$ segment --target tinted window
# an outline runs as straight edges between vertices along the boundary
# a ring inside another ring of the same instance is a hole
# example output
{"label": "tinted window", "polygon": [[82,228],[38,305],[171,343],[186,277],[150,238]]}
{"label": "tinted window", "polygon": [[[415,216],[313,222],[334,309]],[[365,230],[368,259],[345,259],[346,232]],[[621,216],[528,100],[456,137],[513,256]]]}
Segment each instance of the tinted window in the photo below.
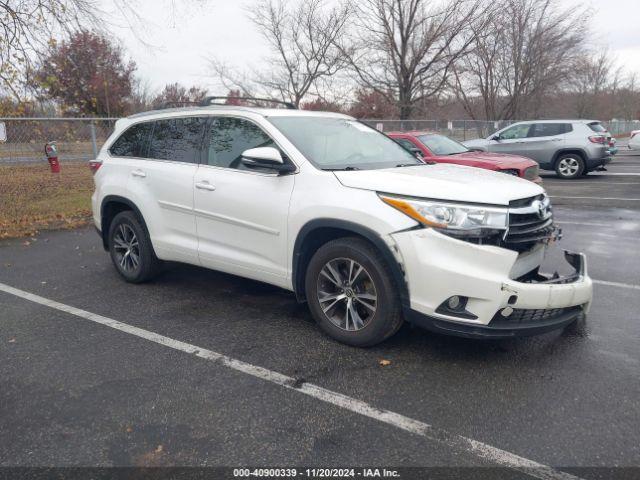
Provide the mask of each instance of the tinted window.
{"label": "tinted window", "polygon": [[572,129],[571,124],[561,123],[535,123],[532,127],[529,133],[529,137],[538,137],[553,136],[563,134],[571,131]]}
{"label": "tinted window", "polygon": [[256,125],[250,121],[238,118],[220,117],[212,120],[209,130],[209,140],[206,160],[207,164],[222,167],[241,169],[249,169],[241,163],[242,153],[248,149],[260,147],[271,147],[278,148],[274,141]]}
{"label": "tinted window", "polygon": [[519,125],[516,125],[506,129],[500,135],[500,139],[518,139],[527,137],[529,130],[531,126],[530,124],[523,124]]}
{"label": "tinted window", "polygon": [[411,151],[417,149],[417,147],[410,141],[406,139],[398,138],[393,140],[395,140],[395,141],[405,148]]}
{"label": "tinted window", "polygon": [[422,135],[418,137],[423,144],[435,155],[451,155],[469,152],[468,148],[454,140],[442,135],[436,134],[429,134],[427,135]]}
{"label": "tinted window", "polygon": [[205,123],[205,119],[200,117],[189,117],[185,118],[173,118],[155,121],[149,149],[148,157],[153,159],[168,160],[189,163],[198,163],[202,141],[203,130]]}
{"label": "tinted window", "polygon": [[594,122],[588,124],[589,127],[592,131],[600,133],[608,131],[598,122]]}
{"label": "tinted window", "polygon": [[113,144],[109,150],[110,154],[114,156],[129,157],[144,157],[146,153],[150,131],[153,124],[150,122],[145,122],[134,125],[127,129]]}

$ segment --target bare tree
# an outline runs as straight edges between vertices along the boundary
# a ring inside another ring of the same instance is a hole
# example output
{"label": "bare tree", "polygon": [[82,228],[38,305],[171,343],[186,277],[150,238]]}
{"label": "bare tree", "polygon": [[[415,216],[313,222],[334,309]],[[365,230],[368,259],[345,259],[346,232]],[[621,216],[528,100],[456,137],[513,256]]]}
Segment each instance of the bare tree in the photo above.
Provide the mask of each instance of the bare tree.
{"label": "bare tree", "polygon": [[199,86],[192,86],[188,88],[176,82],[172,84],[167,84],[159,94],[155,96],[151,102],[152,108],[162,108],[162,106],[170,104],[174,106],[181,106],[181,104],[189,104],[201,102],[207,96],[207,89]]}
{"label": "bare tree", "polygon": [[[614,60],[607,49],[601,49],[599,53],[587,52],[575,60],[575,67],[568,86],[575,99],[575,114],[581,118],[591,117],[606,110],[611,114],[615,106],[613,101],[618,85],[620,74],[620,68],[616,69]],[[605,108],[604,103],[608,103],[610,108]]]}
{"label": "bare tree", "polygon": [[[0,0],[0,95],[9,95],[20,104],[30,93],[30,79],[34,63],[41,59],[47,53],[52,42],[67,39],[75,31],[85,29],[103,33],[106,25],[112,24],[114,20],[125,22],[141,41],[140,31],[144,30],[145,22],[136,11],[137,2],[133,0],[114,0],[110,1],[111,13],[104,10],[104,3],[97,0]],[[171,8],[172,17],[177,13],[176,0],[164,0]],[[196,3],[205,4],[208,0],[191,0],[190,6]],[[180,4],[184,8],[186,1]]]}
{"label": "bare tree", "polygon": [[49,40],[59,31],[69,31],[80,26],[81,22],[94,21],[94,1],[90,0],[9,0],[0,2],[0,89],[12,96],[17,100],[21,100],[25,93],[24,89],[33,59],[41,52],[47,50]]}
{"label": "bare tree", "polygon": [[474,32],[468,25],[481,13],[482,0],[451,0],[440,2],[429,0],[360,0],[356,2],[356,12],[352,34],[343,48],[343,52],[355,74],[361,87],[374,91],[398,107],[401,120],[409,118],[417,104],[441,93],[455,62],[467,53],[474,37]]}
{"label": "bare tree", "polygon": [[455,92],[472,118],[480,118],[492,120],[522,118],[539,114],[543,99],[552,89],[564,87],[567,79],[573,75],[576,60],[584,50],[585,39],[589,33],[585,27],[588,15],[586,10],[578,10],[574,7],[562,9],[559,0],[501,0],[481,32],[474,35],[471,54],[463,58],[456,66],[451,77]]}
{"label": "bare tree", "polygon": [[325,0],[302,0],[293,7],[289,7],[290,3],[283,0],[260,0],[247,11],[250,18],[257,27],[272,51],[272,57],[267,62],[269,66],[266,70],[251,71],[247,73],[240,72],[217,60],[211,62],[212,70],[226,89],[238,89],[244,94],[275,95],[298,106],[305,97],[319,87],[322,81],[330,78],[344,67],[345,63],[336,44],[338,40],[344,33],[351,14],[350,8],[346,3],[327,9]]}

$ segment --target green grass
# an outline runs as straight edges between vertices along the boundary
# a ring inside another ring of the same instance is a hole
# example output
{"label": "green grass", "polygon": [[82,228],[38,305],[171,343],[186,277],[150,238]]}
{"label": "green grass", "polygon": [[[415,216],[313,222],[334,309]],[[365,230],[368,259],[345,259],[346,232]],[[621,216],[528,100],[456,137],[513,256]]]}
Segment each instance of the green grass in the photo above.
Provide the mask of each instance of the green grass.
{"label": "green grass", "polygon": [[87,163],[62,163],[60,174],[51,174],[48,165],[32,165],[0,166],[0,238],[12,238],[35,235],[41,230],[72,228],[88,224],[91,217],[90,198],[94,187],[92,175]]}

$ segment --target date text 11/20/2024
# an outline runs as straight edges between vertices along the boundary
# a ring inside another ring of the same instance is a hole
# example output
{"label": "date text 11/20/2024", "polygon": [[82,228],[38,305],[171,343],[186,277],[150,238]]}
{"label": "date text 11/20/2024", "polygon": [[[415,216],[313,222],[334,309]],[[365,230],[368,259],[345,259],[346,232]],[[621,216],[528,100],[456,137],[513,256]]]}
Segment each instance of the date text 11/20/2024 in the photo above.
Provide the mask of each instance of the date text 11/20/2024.
{"label": "date text 11/20/2024", "polygon": [[288,477],[319,478],[399,478],[400,474],[397,470],[382,468],[308,468],[301,469],[290,468],[240,468],[232,470],[234,478],[272,478],[277,477],[284,478]]}

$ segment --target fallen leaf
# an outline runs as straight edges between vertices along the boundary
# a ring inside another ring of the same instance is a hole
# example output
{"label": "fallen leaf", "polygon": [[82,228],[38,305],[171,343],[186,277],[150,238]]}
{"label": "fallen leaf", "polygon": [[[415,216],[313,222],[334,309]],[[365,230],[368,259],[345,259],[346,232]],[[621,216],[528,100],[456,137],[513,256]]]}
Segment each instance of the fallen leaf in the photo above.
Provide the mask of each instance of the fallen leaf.
{"label": "fallen leaf", "polygon": [[155,453],[161,453],[163,451],[163,447],[162,445],[158,445],[155,450]]}
{"label": "fallen leaf", "polygon": [[391,362],[390,360],[382,359],[380,360],[379,361],[379,365],[382,366],[387,366],[391,364]]}
{"label": "fallen leaf", "polygon": [[130,426],[127,426],[125,430],[127,433],[131,433],[133,430],[134,429]]}

